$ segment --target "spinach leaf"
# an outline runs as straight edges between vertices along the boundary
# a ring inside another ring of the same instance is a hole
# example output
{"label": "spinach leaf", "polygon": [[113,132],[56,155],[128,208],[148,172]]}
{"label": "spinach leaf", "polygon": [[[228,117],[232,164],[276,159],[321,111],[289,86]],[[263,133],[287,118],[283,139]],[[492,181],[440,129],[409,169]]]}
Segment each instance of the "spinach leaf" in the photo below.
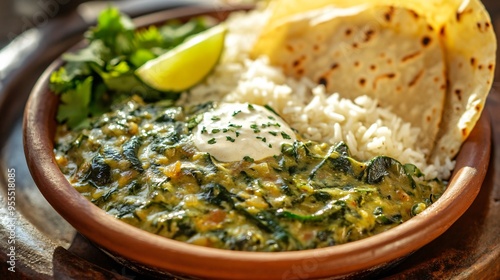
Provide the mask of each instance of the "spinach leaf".
{"label": "spinach leaf", "polygon": [[414,180],[410,174],[408,174],[405,168],[401,163],[394,159],[389,157],[383,156],[379,156],[372,159],[367,165],[365,179],[368,184],[378,184],[382,182],[386,177],[391,178],[395,180],[404,180],[408,181],[412,188],[416,188],[416,184]]}
{"label": "spinach leaf", "polygon": [[331,200],[321,209],[314,213],[310,215],[304,215],[298,214],[288,210],[283,210],[279,211],[279,216],[286,218],[300,221],[305,222],[313,222],[324,221],[333,215],[337,213],[346,207],[345,202],[340,200]]}
{"label": "spinach leaf", "polygon": [[123,149],[123,154],[126,159],[131,163],[132,168],[133,168],[142,173],[144,170],[141,162],[138,158],[137,155],[138,151],[142,144],[142,140],[137,136],[134,136],[124,144]]}
{"label": "spinach leaf", "polygon": [[219,184],[215,183],[209,183],[201,187],[203,191],[200,195],[201,198],[207,201],[212,204],[216,205],[220,207],[224,207],[224,202],[232,208],[234,207],[233,194],[228,191],[225,187]]}
{"label": "spinach leaf", "polygon": [[92,160],[90,169],[85,178],[85,180],[88,180],[92,185],[96,187],[100,187],[105,185],[111,182],[111,169],[109,165],[105,163],[104,158],[100,155],[96,155]]}
{"label": "spinach leaf", "polygon": [[351,154],[349,149],[347,145],[343,142],[340,142],[333,147],[333,148],[335,152],[339,154],[343,157],[351,157]]}

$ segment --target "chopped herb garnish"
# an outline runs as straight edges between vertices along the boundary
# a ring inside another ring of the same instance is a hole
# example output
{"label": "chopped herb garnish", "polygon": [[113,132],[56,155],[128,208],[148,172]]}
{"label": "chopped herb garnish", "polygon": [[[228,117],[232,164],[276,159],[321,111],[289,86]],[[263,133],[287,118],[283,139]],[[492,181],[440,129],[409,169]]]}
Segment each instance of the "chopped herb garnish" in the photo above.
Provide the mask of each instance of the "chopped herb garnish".
{"label": "chopped herb garnish", "polygon": [[243,159],[244,160],[248,162],[254,162],[254,159],[252,157],[248,156],[244,156]]}
{"label": "chopped herb garnish", "polygon": [[268,116],[268,119],[275,120],[277,120],[272,116]]}
{"label": "chopped herb garnish", "polygon": [[265,105],[264,106],[264,107],[276,115],[279,116],[279,115],[272,107],[267,104]]}
{"label": "chopped herb garnish", "polygon": [[272,144],[268,144],[269,148],[272,148]]}
{"label": "chopped herb garnish", "polygon": [[235,142],[235,139],[229,136],[226,136],[226,140],[231,142]]}
{"label": "chopped herb garnish", "polygon": [[220,129],[212,129],[212,133],[215,134],[220,132]]}
{"label": "chopped herb garnish", "polygon": [[278,133],[275,131],[269,131],[270,134],[274,136],[277,136]]}
{"label": "chopped herb garnish", "polygon": [[270,122],[267,124],[270,128],[270,126],[280,127],[282,126],[278,123],[272,123]]}
{"label": "chopped herb garnish", "polygon": [[291,136],[284,132],[281,132],[282,137],[285,139],[291,139]]}
{"label": "chopped herb garnish", "polygon": [[255,109],[252,104],[248,104],[248,109],[252,111],[256,110]]}
{"label": "chopped herb garnish", "polygon": [[236,138],[237,137],[239,137],[240,133],[241,132],[235,131]]}
{"label": "chopped herb garnish", "polygon": [[242,125],[230,124],[229,123],[229,127],[238,128],[242,128]]}
{"label": "chopped herb garnish", "polygon": [[207,133],[207,130],[205,126],[204,125],[201,131],[202,134]]}
{"label": "chopped herb garnish", "polygon": [[255,138],[262,140],[260,141],[265,142],[268,140],[264,137],[258,136]]}
{"label": "chopped herb garnish", "polygon": [[211,139],[207,141],[209,142],[206,143],[211,144],[215,144],[216,143],[216,139],[214,138]]}
{"label": "chopped herb garnish", "polygon": [[216,116],[213,116],[211,119],[211,120],[216,121],[220,120],[220,117]]}
{"label": "chopped herb garnish", "polygon": [[233,117],[238,115],[241,111],[242,110],[236,110],[238,111],[234,111],[232,115]]}
{"label": "chopped herb garnish", "polygon": [[260,129],[259,129],[257,124],[252,124],[251,126],[250,124],[250,129],[251,127],[254,131],[254,133],[259,133],[260,131]]}

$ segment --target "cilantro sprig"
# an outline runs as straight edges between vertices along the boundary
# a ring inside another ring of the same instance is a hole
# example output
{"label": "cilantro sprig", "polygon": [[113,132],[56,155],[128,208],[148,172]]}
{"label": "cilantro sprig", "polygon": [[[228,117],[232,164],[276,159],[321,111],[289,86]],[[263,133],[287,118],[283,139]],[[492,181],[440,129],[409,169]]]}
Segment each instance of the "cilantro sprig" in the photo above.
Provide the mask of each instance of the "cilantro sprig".
{"label": "cilantro sprig", "polygon": [[156,101],[162,99],[176,99],[178,94],[170,92],[160,92],[150,88],[137,78],[134,73],[136,69],[148,61],[157,57],[183,42],[186,38],[203,31],[211,26],[205,18],[196,18],[186,23],[175,21],[170,21],[160,27],[152,26],[137,30],[130,17],[121,13],[117,8],[110,7],[102,12],[98,18],[96,26],[89,29],[85,34],[88,44],[83,48],[73,53],[67,53],[63,55],[64,65],[52,73],[49,85],[51,90],[60,96],[60,103],[56,119],[61,123],[65,123],[72,129],[77,129],[88,125],[88,118],[101,114],[108,110],[113,100],[119,99],[124,96],[137,94],[147,101]]}

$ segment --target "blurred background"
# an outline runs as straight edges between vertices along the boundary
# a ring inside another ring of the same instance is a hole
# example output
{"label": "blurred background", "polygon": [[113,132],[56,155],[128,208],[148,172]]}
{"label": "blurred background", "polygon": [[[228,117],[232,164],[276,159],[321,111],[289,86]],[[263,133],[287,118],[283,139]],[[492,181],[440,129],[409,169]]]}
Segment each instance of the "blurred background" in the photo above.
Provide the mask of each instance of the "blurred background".
{"label": "blurred background", "polygon": [[[70,20],[69,27],[74,26],[84,23],[91,24],[97,13],[100,9],[110,4],[118,5],[123,10],[133,16],[136,16],[150,12],[155,9],[173,7],[186,4],[194,4],[201,3],[205,4],[222,3],[226,4],[246,2],[255,2],[252,0],[124,0],[108,1],[64,0],[0,0],[0,49],[6,46],[21,34],[32,29],[37,27],[42,28],[55,21],[65,22],[60,18],[68,18],[66,22]],[[481,0],[492,15],[492,20],[497,31],[500,30],[500,0]],[[54,30],[54,32],[63,32],[63,29],[68,27],[65,23],[64,26],[60,26],[60,30]],[[4,63],[0,56],[0,65]],[[71,30],[71,32],[77,32],[80,30]]]}
{"label": "blurred background", "polygon": [[47,24],[50,20],[76,8],[83,0],[2,0],[0,3],[0,46],[4,46],[24,31],[38,26]]}
{"label": "blurred background", "polygon": [[[128,12],[134,15],[140,15],[157,9],[161,9],[188,4],[215,4],[220,3],[224,4],[254,2],[251,0],[127,0],[105,1],[73,0],[0,0],[0,48],[6,45],[23,32],[36,27],[42,27],[58,18],[64,17],[76,12],[86,20],[92,20],[92,14],[111,4],[116,5]],[[85,2],[85,5],[80,5]]]}

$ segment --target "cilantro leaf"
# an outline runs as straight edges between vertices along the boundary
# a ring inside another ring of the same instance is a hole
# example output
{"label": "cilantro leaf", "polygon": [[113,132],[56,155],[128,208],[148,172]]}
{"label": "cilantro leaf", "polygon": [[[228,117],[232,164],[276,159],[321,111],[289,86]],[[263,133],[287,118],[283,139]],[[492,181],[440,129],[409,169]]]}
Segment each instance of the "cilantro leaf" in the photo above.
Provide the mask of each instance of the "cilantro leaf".
{"label": "cilantro leaf", "polygon": [[150,26],[150,27],[136,31],[134,41],[137,48],[148,49],[162,47],[164,47],[163,44],[164,39],[156,26]]}
{"label": "cilantro leaf", "polygon": [[103,68],[105,64],[104,60],[110,55],[108,50],[105,46],[102,41],[94,41],[90,42],[88,46],[74,53],[67,53],[63,54],[62,58],[67,62],[94,63]]}
{"label": "cilantro leaf", "polygon": [[185,24],[177,20],[172,20],[168,22],[164,26],[160,28],[160,32],[163,37],[164,45],[165,48],[171,48],[178,45],[184,41],[189,37],[205,30],[212,24],[206,17],[198,17],[200,18],[195,18]]}
{"label": "cilantro leaf", "polygon": [[91,100],[92,86],[93,77],[87,77],[83,82],[78,84],[74,90],[70,90],[67,92],[61,95],[60,99],[61,101],[57,114],[57,120],[60,122],[66,122],[70,128],[74,128],[81,124],[89,115],[89,105]]}
{"label": "cilantro leaf", "polygon": [[88,39],[92,41],[100,40],[115,53],[120,55],[123,54],[127,54],[131,52],[133,48],[133,43],[135,26],[129,17],[123,14],[116,8],[107,8],[98,16],[97,26],[91,29],[87,34]]}
{"label": "cilantro leaf", "polygon": [[151,51],[147,49],[139,49],[130,55],[130,61],[137,69],[148,61],[152,59],[156,58],[156,55]]}
{"label": "cilantro leaf", "polygon": [[52,73],[50,77],[50,81],[49,85],[50,89],[51,90],[56,93],[62,93],[72,89],[74,86],[74,80],[75,76],[69,74],[65,67],[60,67],[60,68]]}

